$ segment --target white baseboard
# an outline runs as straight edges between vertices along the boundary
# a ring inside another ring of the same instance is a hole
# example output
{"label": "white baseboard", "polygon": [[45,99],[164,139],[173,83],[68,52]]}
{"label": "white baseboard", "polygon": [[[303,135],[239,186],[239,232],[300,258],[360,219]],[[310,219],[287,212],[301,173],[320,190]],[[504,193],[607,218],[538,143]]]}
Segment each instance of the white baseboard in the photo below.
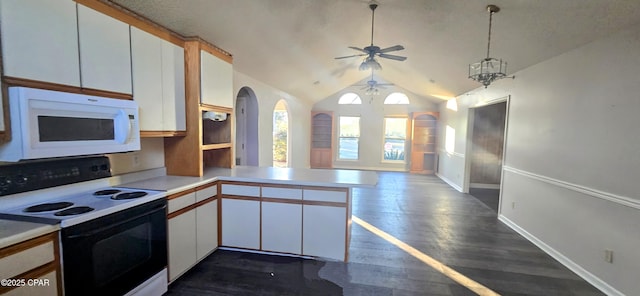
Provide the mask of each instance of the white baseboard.
{"label": "white baseboard", "polygon": [[436,173],[437,178],[438,177],[452,187],[460,192],[464,192],[463,191],[462,187],[454,183],[454,182],[443,176],[438,173]]}
{"label": "white baseboard", "polygon": [[482,189],[500,189],[500,184],[493,184],[475,183],[470,183],[469,187],[471,188]]}
{"label": "white baseboard", "polygon": [[525,230],[503,215],[500,214],[498,217],[500,221],[521,235],[569,269],[607,295],[616,296],[625,296],[625,295],[580,266],[536,237]]}

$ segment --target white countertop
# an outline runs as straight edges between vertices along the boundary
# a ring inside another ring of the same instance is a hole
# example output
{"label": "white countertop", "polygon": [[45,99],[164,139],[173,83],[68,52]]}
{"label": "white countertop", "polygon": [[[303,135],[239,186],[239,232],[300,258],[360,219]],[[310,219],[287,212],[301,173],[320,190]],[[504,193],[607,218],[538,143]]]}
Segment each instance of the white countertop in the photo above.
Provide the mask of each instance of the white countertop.
{"label": "white countertop", "polygon": [[245,182],[314,186],[337,187],[368,187],[375,186],[378,180],[377,173],[369,171],[330,169],[279,168],[268,167],[237,166],[234,168],[206,168],[202,177],[197,177],[175,176],[170,175],[157,177],[135,182],[120,184],[119,186],[123,187],[167,191],[168,195],[218,180],[236,181]]}
{"label": "white countertop", "polygon": [[0,219],[0,248],[2,248],[50,233],[59,230],[59,225],[50,225],[37,223],[17,221],[13,221]]}

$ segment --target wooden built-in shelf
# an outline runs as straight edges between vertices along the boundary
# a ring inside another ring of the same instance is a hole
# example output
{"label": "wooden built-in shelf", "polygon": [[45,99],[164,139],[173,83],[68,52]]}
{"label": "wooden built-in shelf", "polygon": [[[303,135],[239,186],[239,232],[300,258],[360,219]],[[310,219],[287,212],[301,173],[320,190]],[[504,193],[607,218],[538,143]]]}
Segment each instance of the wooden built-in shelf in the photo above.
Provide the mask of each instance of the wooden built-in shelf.
{"label": "wooden built-in shelf", "polygon": [[202,145],[202,150],[204,151],[209,150],[222,149],[226,148],[230,148],[232,147],[232,143],[220,143],[218,144],[206,144]]}

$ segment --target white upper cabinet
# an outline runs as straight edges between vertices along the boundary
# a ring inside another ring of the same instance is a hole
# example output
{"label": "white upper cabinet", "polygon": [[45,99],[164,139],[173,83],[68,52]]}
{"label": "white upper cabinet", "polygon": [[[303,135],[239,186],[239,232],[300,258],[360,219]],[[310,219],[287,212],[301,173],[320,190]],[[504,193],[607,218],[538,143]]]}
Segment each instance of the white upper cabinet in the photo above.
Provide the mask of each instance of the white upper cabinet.
{"label": "white upper cabinet", "polygon": [[78,34],[76,18],[76,3],[72,1],[46,0],[1,0],[0,5],[0,11],[3,63],[5,76],[41,81],[74,86],[80,86],[80,82],[78,42]]}
{"label": "white upper cabinet", "polygon": [[161,85],[162,81],[162,50],[161,39],[131,26],[131,47],[132,61],[133,83],[133,97],[139,106],[140,128],[143,131],[158,130],[163,130],[163,98]]}
{"label": "white upper cabinet", "polygon": [[232,108],[233,106],[233,73],[232,64],[220,59],[209,53],[201,49],[201,103],[204,104]]}
{"label": "white upper cabinet", "polygon": [[162,39],[162,78],[163,100],[163,120],[164,130],[177,131],[186,131],[185,83],[185,67],[184,48]]}
{"label": "white upper cabinet", "polygon": [[79,4],[77,7],[81,78],[82,87],[128,94],[132,94],[131,55],[129,25],[118,20]]}
{"label": "white upper cabinet", "polygon": [[131,41],[133,84],[133,99],[138,102],[140,109],[140,126],[142,131],[186,131],[185,102],[184,53],[184,49],[160,38],[131,26]]}

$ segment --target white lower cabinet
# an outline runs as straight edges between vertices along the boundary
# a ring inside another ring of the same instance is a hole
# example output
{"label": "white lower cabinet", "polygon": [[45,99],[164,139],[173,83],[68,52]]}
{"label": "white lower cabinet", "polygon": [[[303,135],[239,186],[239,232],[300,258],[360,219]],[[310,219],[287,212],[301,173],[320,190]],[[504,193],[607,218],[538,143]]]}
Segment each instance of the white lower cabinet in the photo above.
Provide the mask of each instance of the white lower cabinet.
{"label": "white lower cabinet", "polygon": [[347,207],[341,207],[314,205],[303,205],[303,227],[302,254],[305,255],[329,258],[340,260],[345,260],[346,250]]}
{"label": "white lower cabinet", "polygon": [[202,259],[218,247],[218,226],[217,215],[218,209],[217,202],[215,200],[204,204],[196,208],[196,246],[197,260]]}
{"label": "white lower cabinet", "polygon": [[168,228],[169,278],[171,282],[190,268],[197,261],[196,246],[196,210],[194,209],[171,218],[168,221]]}
{"label": "white lower cabinet", "polygon": [[216,198],[217,191],[216,186],[211,186],[195,191],[192,189],[188,192],[179,193],[169,196],[168,207],[168,244],[169,282],[173,281],[188,270],[218,247],[218,201]]}
{"label": "white lower cabinet", "polygon": [[17,279],[34,281],[44,285],[29,285],[29,283],[23,282],[24,285],[17,288],[12,289],[8,286],[0,286],[0,294],[5,295],[58,295],[58,284],[59,260],[56,253],[56,247],[58,244],[58,233],[56,232],[0,249],[0,279]]}
{"label": "white lower cabinet", "polygon": [[262,249],[266,251],[270,251],[297,254],[302,254],[302,204],[283,203],[273,202],[262,202]]}
{"label": "white lower cabinet", "polygon": [[251,249],[260,249],[260,203],[259,199],[253,200],[222,198],[221,220],[222,226],[222,245],[231,247],[235,247]]}

